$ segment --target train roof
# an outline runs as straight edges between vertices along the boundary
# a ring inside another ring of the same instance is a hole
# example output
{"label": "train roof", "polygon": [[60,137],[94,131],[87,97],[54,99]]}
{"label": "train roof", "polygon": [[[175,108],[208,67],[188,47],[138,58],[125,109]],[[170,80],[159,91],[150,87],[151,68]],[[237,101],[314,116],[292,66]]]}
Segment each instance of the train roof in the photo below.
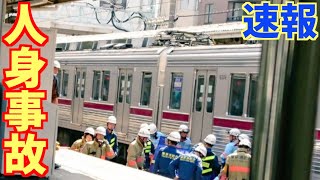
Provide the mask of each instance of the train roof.
{"label": "train roof", "polygon": [[225,34],[228,38],[236,33],[235,37],[241,37],[240,32],[241,30],[245,28],[245,25],[241,22],[232,22],[228,23],[214,24],[199,26],[182,27],[166,29],[150,30],[144,31],[128,32],[118,33],[100,34],[92,35],[70,36],[61,36],[57,37],[56,43],[58,44],[63,43],[71,43],[78,42],[95,41],[110,40],[123,39],[130,39],[145,38],[154,37],[159,33],[165,31],[180,31],[197,33],[201,33],[212,34],[214,39],[215,38],[214,36],[220,34]]}

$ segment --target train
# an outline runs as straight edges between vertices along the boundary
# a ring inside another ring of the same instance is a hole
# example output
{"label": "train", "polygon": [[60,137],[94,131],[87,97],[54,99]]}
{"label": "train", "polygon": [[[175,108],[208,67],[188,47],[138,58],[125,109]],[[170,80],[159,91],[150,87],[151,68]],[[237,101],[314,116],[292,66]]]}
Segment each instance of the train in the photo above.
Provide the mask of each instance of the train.
{"label": "train", "polygon": [[[58,77],[60,81],[59,116],[59,127],[65,130],[59,130],[58,140],[63,144],[71,145],[72,141],[80,137],[73,137],[71,131],[83,132],[88,127],[106,126],[107,117],[113,115],[117,117],[116,130],[123,154],[125,157],[127,145],[135,138],[142,123],[155,123],[158,130],[166,134],[178,129],[179,125],[184,124],[190,128],[189,134],[193,144],[200,142],[210,133],[217,135],[217,142],[214,148],[214,152],[219,155],[222,153],[228,140],[226,132],[232,128],[237,128],[252,138],[252,133],[255,116],[258,79],[262,48],[262,44],[244,44],[222,45],[179,47],[149,47],[118,49],[112,49],[98,48],[104,46],[105,41],[101,42],[94,42],[90,45],[95,49],[81,48],[81,38],[78,44],[74,42],[69,44],[67,49],[55,53],[55,59],[61,63],[61,68]],[[320,119],[318,114],[317,122],[314,157],[312,167],[313,172],[320,173],[320,165],[319,161],[320,155]]]}

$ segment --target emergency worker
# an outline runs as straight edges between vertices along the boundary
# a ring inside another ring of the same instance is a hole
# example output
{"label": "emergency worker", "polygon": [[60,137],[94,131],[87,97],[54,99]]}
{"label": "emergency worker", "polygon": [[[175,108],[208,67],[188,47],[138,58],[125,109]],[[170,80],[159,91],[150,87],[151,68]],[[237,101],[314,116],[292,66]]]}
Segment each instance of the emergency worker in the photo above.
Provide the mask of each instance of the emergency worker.
{"label": "emergency worker", "polygon": [[209,134],[204,140],[204,146],[205,146],[207,150],[207,154],[206,156],[202,158],[202,164],[203,168],[202,175],[202,180],[212,180],[217,176],[218,176],[220,172],[220,168],[221,168],[219,163],[218,156],[217,156],[213,153],[212,149],[216,142],[216,136],[212,134]]}
{"label": "emergency worker", "polygon": [[189,130],[188,126],[184,125],[180,125],[179,130],[181,138],[180,142],[178,144],[178,148],[186,149],[187,150],[191,150],[192,146],[191,145],[191,141],[189,137],[187,137],[189,132]]}
{"label": "emergency worker", "polygon": [[248,139],[244,139],[240,141],[239,145],[239,149],[235,152],[229,155],[227,158],[226,164],[223,169],[221,173],[221,177],[226,177],[230,180],[240,180],[238,179],[245,180],[249,180],[250,170],[250,164],[251,156],[248,152],[251,147],[251,143]]}
{"label": "emergency worker", "polygon": [[87,142],[82,149],[82,153],[96,157],[103,159],[107,159],[105,158],[111,159],[115,157],[115,154],[113,150],[109,144],[107,140],[103,139],[106,134],[106,130],[105,128],[100,126],[101,127],[97,127],[95,134],[96,134],[95,140],[90,142]]}
{"label": "emergency worker", "polygon": [[84,145],[88,142],[93,141],[95,133],[93,128],[92,127],[88,127],[84,132],[84,134],[81,139],[79,139],[74,142],[70,148],[70,149],[78,152],[82,152],[81,151]]}
{"label": "emergency worker", "polygon": [[107,128],[105,138],[108,142],[112,148],[115,154],[116,157],[118,153],[118,141],[116,133],[114,131],[116,124],[116,117],[114,116],[109,116],[107,122]]}
{"label": "emergency worker", "polygon": [[[171,176],[175,176],[174,180],[175,179],[184,180],[201,180],[202,176],[202,162],[201,158],[205,157],[207,153],[207,152],[206,148],[202,145],[198,145],[200,146],[197,146],[193,152],[194,153],[182,154],[177,158],[171,161],[169,165],[169,171]],[[177,170],[177,175],[176,173]]]}
{"label": "emergency worker", "polygon": [[171,176],[169,170],[169,165],[172,160],[177,158],[180,155],[178,151],[177,150],[176,146],[180,140],[180,133],[178,132],[172,132],[168,135],[167,140],[167,146],[161,148],[159,151],[155,160],[155,163],[153,171],[155,173],[169,178],[173,178],[176,176]]}
{"label": "emergency worker", "polygon": [[[145,160],[144,165],[144,170],[146,170],[150,168],[150,165],[154,158],[155,148],[155,147],[150,139],[148,139],[146,143],[144,145]],[[146,123],[144,123],[140,125],[140,129],[145,128],[149,130],[150,133],[150,129],[148,124]]]}
{"label": "emergency worker", "polygon": [[128,150],[127,160],[127,164],[126,165],[130,167],[143,170],[144,163],[145,159],[144,149],[144,145],[150,137],[150,133],[148,129],[146,128],[141,128],[139,131],[138,135],[134,141],[130,143]]}
{"label": "emergency worker", "polygon": [[159,131],[157,129],[156,125],[153,123],[152,122],[149,126],[150,134],[150,139],[155,147],[156,150],[157,147],[161,136],[162,137],[166,137],[166,135]]}
{"label": "emergency worker", "polygon": [[229,142],[226,146],[224,151],[220,156],[221,160],[221,164],[223,168],[224,167],[227,156],[232,153],[236,151],[237,149],[237,142],[238,144],[237,138],[241,133],[239,129],[235,128],[232,129],[228,132],[229,136]]}

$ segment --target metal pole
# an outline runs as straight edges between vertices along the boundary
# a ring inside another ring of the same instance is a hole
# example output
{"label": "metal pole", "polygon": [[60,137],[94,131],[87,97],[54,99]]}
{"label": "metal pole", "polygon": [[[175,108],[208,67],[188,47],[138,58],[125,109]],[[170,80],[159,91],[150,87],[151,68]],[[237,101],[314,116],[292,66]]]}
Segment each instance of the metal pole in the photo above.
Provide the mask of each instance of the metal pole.
{"label": "metal pole", "polygon": [[[320,64],[320,54],[319,50],[320,44],[319,38],[317,41],[285,41],[283,37],[278,41],[268,41],[264,42],[263,47],[259,81],[257,105],[257,115],[255,123],[253,153],[251,165],[251,180],[257,180],[261,179],[268,180],[288,179],[292,180],[310,179],[311,169],[312,152],[314,144],[314,135],[316,118],[317,102],[319,90]],[[281,0],[274,0],[270,3],[280,4],[285,2]],[[316,2],[316,0],[303,0],[302,2]],[[317,31],[320,31],[318,22]],[[320,13],[318,5],[318,15]]]}

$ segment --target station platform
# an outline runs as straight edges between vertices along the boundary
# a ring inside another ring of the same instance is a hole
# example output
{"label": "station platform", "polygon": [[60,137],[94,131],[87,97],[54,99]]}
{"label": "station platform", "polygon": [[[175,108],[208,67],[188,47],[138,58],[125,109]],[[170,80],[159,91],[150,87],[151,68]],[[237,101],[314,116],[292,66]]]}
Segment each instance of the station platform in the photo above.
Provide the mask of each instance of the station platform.
{"label": "station platform", "polygon": [[112,178],[113,179],[128,179],[151,180],[149,179],[156,180],[169,180],[167,178],[160,176],[147,172],[127,167],[123,165],[93,157],[70,150],[62,147],[56,152],[55,162],[61,166],[59,169],[55,170],[52,177],[49,177],[50,180],[65,180],[69,179],[88,180],[104,180]]}

